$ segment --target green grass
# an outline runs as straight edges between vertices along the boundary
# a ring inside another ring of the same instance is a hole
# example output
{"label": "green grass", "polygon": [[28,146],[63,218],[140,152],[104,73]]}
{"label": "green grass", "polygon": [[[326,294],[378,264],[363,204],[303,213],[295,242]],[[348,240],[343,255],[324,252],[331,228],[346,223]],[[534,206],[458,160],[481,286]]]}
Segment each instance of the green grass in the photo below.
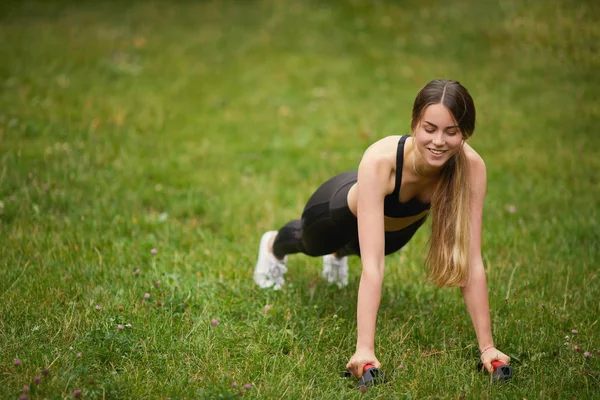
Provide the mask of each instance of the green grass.
{"label": "green grass", "polygon": [[[311,1],[237,1],[125,2],[6,2],[0,9],[0,398],[18,398],[24,385],[31,386],[30,398],[64,398],[81,388],[84,398],[236,398],[240,390],[247,398],[600,398],[600,260],[598,122],[600,118],[600,8],[595,1]],[[483,243],[495,344],[512,357],[516,377],[504,385],[491,385],[487,376],[476,371],[477,343],[458,289],[436,289],[424,280],[423,259],[428,228],[421,229],[406,250],[388,257],[375,348],[390,383],[360,394],[341,373],[356,343],[355,317],[360,261],[351,258],[351,284],[340,290],[319,279],[321,260],[302,256],[291,257],[286,287],[278,292],[258,289],[251,279],[260,235],[298,216],[311,191],[332,174],[356,168],[363,150],[380,137],[408,132],[413,97],[427,81],[439,77],[457,79],[472,92],[478,111],[478,127],[470,143],[486,159],[488,178]],[[594,355],[589,359],[571,348],[575,344]]]}

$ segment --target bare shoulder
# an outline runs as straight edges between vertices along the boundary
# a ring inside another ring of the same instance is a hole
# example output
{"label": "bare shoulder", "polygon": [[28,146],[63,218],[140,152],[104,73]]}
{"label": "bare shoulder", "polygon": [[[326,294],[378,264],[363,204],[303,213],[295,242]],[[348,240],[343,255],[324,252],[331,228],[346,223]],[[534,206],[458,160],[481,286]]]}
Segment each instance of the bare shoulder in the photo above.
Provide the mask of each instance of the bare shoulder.
{"label": "bare shoulder", "polygon": [[379,159],[384,158],[388,158],[391,156],[395,160],[398,142],[400,140],[401,136],[394,135],[385,137],[371,144],[365,151],[364,156],[372,157]]}
{"label": "bare shoulder", "polygon": [[486,171],[486,167],[485,163],[483,159],[469,144],[465,143],[464,148],[465,154],[468,161],[470,170],[474,172],[478,175],[483,174],[485,177]]}
{"label": "bare shoulder", "polygon": [[[366,187],[373,184],[380,188],[382,194],[388,194],[394,191],[396,164],[396,155],[399,141],[401,136],[387,136],[373,143],[364,153],[360,162],[358,170],[358,183],[362,182],[361,186],[367,182]],[[378,192],[372,188],[367,191]]]}
{"label": "bare shoulder", "polygon": [[469,167],[469,176],[471,184],[471,189],[476,198],[482,198],[485,196],[487,183],[487,175],[485,162],[481,156],[469,145],[465,143],[465,152]]}
{"label": "bare shoulder", "polygon": [[396,164],[396,152],[398,148],[398,141],[400,140],[400,136],[387,136],[382,138],[370,145],[364,153],[361,162],[366,162],[380,164],[389,164],[390,166],[395,168]]}

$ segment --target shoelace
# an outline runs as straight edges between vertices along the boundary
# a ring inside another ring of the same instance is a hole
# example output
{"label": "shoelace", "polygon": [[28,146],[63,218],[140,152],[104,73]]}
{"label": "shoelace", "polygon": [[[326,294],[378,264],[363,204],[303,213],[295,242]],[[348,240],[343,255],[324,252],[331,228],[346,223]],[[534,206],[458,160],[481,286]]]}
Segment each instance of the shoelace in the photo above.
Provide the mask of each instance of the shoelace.
{"label": "shoelace", "polygon": [[278,263],[272,266],[269,271],[269,276],[272,278],[278,278],[282,276],[283,274],[282,270],[283,270],[281,265]]}

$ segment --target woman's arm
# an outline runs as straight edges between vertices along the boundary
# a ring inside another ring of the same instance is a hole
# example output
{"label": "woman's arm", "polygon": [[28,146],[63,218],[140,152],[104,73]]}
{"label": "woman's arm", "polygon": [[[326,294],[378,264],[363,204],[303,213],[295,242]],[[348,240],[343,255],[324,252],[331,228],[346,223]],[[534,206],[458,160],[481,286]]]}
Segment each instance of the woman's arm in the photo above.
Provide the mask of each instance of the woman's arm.
{"label": "woman's arm", "polygon": [[486,191],[486,167],[482,159],[477,155],[470,162],[469,168],[470,172],[471,198],[470,213],[470,227],[471,231],[470,240],[470,256],[471,262],[469,272],[469,281],[467,286],[461,288],[466,307],[470,315],[477,338],[480,352],[490,351],[491,358],[486,356],[484,363],[489,372],[492,368],[491,363],[492,359],[499,359],[507,364],[510,360],[507,356],[494,349],[494,342],[492,337],[488,293],[485,272],[481,252],[481,241],[483,208]]}
{"label": "woman's arm", "polygon": [[384,226],[383,201],[385,188],[388,179],[382,179],[390,175],[385,173],[386,165],[375,157],[368,156],[361,161],[358,173],[358,196],[357,209],[358,229],[362,266],[362,271],[358,296],[358,307],[357,312],[358,332],[357,347],[373,349],[374,343],[375,324],[381,295],[381,289],[384,273]]}
{"label": "woman's arm", "polygon": [[483,160],[478,156],[471,160],[469,165],[470,175],[471,196],[470,213],[470,258],[471,262],[469,272],[469,280],[467,286],[461,288],[465,303],[472,320],[479,344],[480,352],[486,348],[494,345],[491,330],[488,295],[485,272],[481,254],[481,241],[483,206],[486,190],[486,169]]}
{"label": "woman's arm", "polygon": [[355,354],[347,365],[348,369],[357,377],[362,376],[362,367],[368,362],[374,362],[378,368],[379,364],[374,355],[374,340],[377,314],[380,302],[384,270],[385,245],[383,204],[389,183],[389,178],[392,171],[388,160],[381,156],[375,147],[367,150],[361,161],[358,172],[357,209],[358,230],[362,265],[362,271],[358,295],[357,318],[358,334]]}

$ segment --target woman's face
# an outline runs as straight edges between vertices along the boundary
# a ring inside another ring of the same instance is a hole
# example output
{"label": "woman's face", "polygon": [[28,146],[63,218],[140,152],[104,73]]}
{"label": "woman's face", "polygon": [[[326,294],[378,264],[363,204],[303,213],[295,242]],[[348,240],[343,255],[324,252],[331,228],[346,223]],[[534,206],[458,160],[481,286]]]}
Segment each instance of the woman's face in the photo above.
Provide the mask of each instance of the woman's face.
{"label": "woman's face", "polygon": [[423,113],[421,120],[417,126],[414,133],[416,147],[422,159],[424,159],[429,166],[435,168],[440,168],[455,154],[459,151],[463,143],[463,138],[459,127],[449,110],[443,104],[440,103],[427,106]]}

